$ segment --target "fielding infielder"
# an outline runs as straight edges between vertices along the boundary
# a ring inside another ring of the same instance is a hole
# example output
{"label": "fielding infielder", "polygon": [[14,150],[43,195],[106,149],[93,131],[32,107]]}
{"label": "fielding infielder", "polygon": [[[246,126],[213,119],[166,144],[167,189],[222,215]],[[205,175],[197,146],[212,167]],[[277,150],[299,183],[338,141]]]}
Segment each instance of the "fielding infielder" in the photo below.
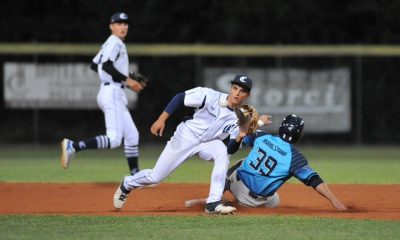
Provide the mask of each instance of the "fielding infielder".
{"label": "fielding infielder", "polygon": [[210,191],[205,210],[208,213],[227,214],[235,212],[236,208],[229,206],[225,206],[221,203],[229,161],[227,149],[222,140],[228,137],[232,131],[238,127],[237,122],[237,118],[233,109],[250,96],[250,91],[252,87],[252,80],[245,76],[241,75],[237,75],[231,82],[232,84],[229,95],[207,88],[199,87],[177,94],[169,103],[163,112],[151,127],[151,132],[155,135],[162,136],[167,118],[177,109],[184,106],[195,108],[195,112],[191,119],[189,119],[179,124],[173,136],[168,143],[159,157],[154,168],[141,171],[132,176],[126,176],[114,194],[114,207],[120,209],[124,206],[127,196],[133,189],[153,184],[158,184],[169,175],[180,165],[186,160],[195,155],[207,161],[214,160],[214,165],[211,177]]}
{"label": "fielding infielder", "polygon": [[[343,211],[347,210],[346,206],[341,203],[334,195],[316,172],[308,165],[308,161],[305,158],[292,144],[297,143],[303,135],[304,121],[299,117],[293,114],[285,117],[279,128],[279,136],[275,136],[262,132],[258,132],[250,136],[244,138],[244,143],[253,147],[248,156],[230,168],[227,174],[226,190],[229,190],[235,197],[239,204],[248,207],[262,207],[273,208],[279,205],[280,200],[277,191],[287,180],[294,176],[306,185],[311,186],[320,194],[329,200],[334,207],[339,211]],[[237,150],[238,146],[235,148],[231,149],[231,153]]]}
{"label": "fielding infielder", "polygon": [[132,175],[138,171],[138,159],[139,153],[138,148],[139,134],[127,107],[127,98],[123,88],[127,87],[138,93],[146,86],[129,77],[129,60],[124,40],[127,35],[129,26],[127,14],[119,12],[112,15],[109,26],[111,34],[104,44],[99,52],[93,59],[91,68],[98,73],[100,80],[100,89],[97,96],[97,102],[104,114],[106,127],[106,135],[100,135],[83,141],[75,142],[65,138],[61,143],[62,154],[61,157],[61,164],[66,170],[76,152],[88,149],[103,149],[119,147],[124,139],[124,149],[130,170]]}

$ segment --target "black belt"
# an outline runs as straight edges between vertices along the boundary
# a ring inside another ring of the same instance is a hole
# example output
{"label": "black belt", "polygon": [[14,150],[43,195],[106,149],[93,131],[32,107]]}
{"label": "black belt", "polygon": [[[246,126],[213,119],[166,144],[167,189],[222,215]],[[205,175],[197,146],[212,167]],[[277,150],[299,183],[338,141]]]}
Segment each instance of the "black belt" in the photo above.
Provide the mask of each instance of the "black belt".
{"label": "black belt", "polygon": [[[253,192],[249,190],[248,195],[252,198],[256,200],[265,200],[269,197],[260,196]],[[239,174],[236,171],[236,179],[237,181],[241,181]]]}
{"label": "black belt", "polygon": [[[110,84],[110,82],[106,82],[102,84],[105,86],[109,86]],[[120,87],[123,89],[125,88],[125,87],[122,83]]]}

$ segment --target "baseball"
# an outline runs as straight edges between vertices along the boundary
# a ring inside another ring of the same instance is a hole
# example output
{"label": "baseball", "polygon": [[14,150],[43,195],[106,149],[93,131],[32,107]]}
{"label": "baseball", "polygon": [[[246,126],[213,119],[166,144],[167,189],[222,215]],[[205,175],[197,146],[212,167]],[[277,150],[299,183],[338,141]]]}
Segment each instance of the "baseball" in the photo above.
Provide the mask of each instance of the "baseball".
{"label": "baseball", "polygon": [[228,105],[228,101],[225,99],[223,99],[219,101],[219,105],[222,107],[227,107]]}
{"label": "baseball", "polygon": [[263,126],[264,124],[265,123],[261,120],[258,120],[257,122],[259,127]]}

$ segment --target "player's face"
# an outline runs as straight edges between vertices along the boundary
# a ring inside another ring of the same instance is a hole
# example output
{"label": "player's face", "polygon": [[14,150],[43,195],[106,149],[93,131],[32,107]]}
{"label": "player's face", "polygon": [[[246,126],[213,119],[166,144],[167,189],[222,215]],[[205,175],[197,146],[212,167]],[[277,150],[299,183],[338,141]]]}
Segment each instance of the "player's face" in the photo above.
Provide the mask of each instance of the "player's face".
{"label": "player's face", "polygon": [[240,105],[246,98],[250,96],[250,93],[240,86],[235,84],[232,84],[230,92],[228,99],[228,104],[233,107]]}
{"label": "player's face", "polygon": [[120,39],[124,40],[127,35],[129,26],[128,23],[122,22],[115,22],[117,23],[110,24],[110,29],[112,33],[113,34],[120,38]]}

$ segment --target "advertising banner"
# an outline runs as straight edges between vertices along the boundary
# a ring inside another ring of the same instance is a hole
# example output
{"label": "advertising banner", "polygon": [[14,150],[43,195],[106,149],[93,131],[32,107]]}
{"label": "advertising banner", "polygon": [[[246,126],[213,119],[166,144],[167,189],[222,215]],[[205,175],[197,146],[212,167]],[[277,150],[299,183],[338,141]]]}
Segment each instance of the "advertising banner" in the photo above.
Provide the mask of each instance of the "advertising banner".
{"label": "advertising banner", "polygon": [[[65,108],[66,109],[91,109],[98,108],[96,99],[100,84],[100,81],[97,74],[89,68],[89,64],[81,63],[62,63],[58,64],[42,63],[20,63],[9,62],[4,64],[4,97],[6,107],[13,108],[30,108],[53,109]],[[137,100],[137,94],[130,90],[126,90],[129,106],[133,107]],[[132,71],[137,71],[137,64],[131,64],[129,69]]]}
{"label": "advertising banner", "polygon": [[205,68],[204,73],[205,85],[211,88],[228,93],[231,85],[230,82],[236,74],[244,74],[253,80],[253,87],[250,98],[247,102],[255,107],[262,114],[268,114],[273,116],[273,123],[268,129],[272,132],[276,132],[282,119],[287,115],[293,113],[302,117],[305,121],[305,128],[307,132],[315,133],[330,132],[349,132],[351,128],[350,87],[350,69],[345,67],[340,68],[317,69],[295,68],[273,68],[269,69],[249,68]]}

